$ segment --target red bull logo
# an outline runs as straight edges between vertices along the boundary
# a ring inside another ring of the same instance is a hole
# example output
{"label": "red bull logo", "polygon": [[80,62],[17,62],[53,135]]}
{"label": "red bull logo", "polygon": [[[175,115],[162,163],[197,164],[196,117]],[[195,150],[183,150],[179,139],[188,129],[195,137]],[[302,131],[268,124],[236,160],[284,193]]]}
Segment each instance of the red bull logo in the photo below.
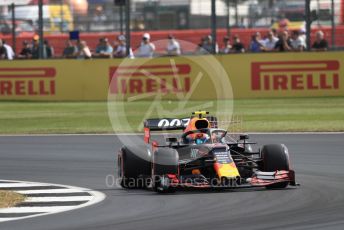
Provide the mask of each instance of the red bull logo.
{"label": "red bull logo", "polygon": [[0,68],[0,95],[17,96],[21,95],[38,96],[55,95],[55,80],[56,72],[55,68],[47,67],[36,67],[34,68]]}
{"label": "red bull logo", "polygon": [[110,81],[110,92],[114,94],[159,93],[167,94],[170,93],[185,93],[190,91],[191,81],[189,74],[190,74],[191,68],[189,64],[178,64],[174,66],[168,65],[154,65],[132,66],[126,66],[110,67],[109,75]]}
{"label": "red bull logo", "polygon": [[324,61],[296,61],[274,62],[255,62],[251,64],[251,89],[263,91],[288,90],[339,90],[339,71],[340,65],[339,61],[333,60],[326,60]]}

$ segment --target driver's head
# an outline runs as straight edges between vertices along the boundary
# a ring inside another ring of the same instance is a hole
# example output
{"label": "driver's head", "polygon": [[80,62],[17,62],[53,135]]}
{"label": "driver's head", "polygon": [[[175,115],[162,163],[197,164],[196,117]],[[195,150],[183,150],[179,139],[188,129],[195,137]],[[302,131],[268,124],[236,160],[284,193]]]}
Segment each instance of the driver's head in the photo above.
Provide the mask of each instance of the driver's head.
{"label": "driver's head", "polygon": [[201,144],[206,143],[209,139],[209,135],[208,135],[204,133],[197,133],[195,139],[195,143],[197,144]]}

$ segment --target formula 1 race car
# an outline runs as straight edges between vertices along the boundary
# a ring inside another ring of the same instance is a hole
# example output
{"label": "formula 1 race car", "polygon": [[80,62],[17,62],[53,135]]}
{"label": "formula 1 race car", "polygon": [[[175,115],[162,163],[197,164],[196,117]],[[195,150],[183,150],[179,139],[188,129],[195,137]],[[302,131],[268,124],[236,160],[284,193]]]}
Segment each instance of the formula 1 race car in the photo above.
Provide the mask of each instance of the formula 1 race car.
{"label": "formula 1 race car", "polygon": [[[144,136],[145,146],[123,146],[118,153],[117,168],[120,185],[124,188],[150,188],[157,192],[172,192],[179,188],[230,188],[253,187],[261,186],[269,189],[284,188],[289,185],[296,186],[295,174],[290,165],[288,150],[286,146],[282,144],[265,145],[258,151],[253,151],[251,145],[256,144],[248,141],[248,135],[241,135],[236,140],[225,130],[219,129],[216,117],[208,116],[206,111],[194,112],[190,118],[180,119],[149,119],[144,122]],[[151,141],[151,131],[168,131],[171,130],[184,130],[180,138],[168,137],[165,144],[160,144],[156,141]]]}

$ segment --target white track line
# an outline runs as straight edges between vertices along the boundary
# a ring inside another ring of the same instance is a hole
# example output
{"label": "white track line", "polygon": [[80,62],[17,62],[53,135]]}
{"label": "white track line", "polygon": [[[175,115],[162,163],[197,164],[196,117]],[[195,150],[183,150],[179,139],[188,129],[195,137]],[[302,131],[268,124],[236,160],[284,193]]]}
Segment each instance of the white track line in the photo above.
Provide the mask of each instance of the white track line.
{"label": "white track line", "polygon": [[[22,181],[0,180],[0,181],[5,183],[0,183],[0,188],[20,187],[43,186],[56,186],[63,187],[63,189],[22,190],[16,192],[26,195],[33,194],[37,194],[44,193],[42,194],[56,193],[60,194],[69,193],[87,192],[91,196],[68,196],[68,195],[60,197],[27,197],[23,203],[24,204],[28,202],[43,202],[61,202],[84,201],[86,202],[78,205],[70,206],[60,206],[56,205],[52,206],[44,206],[20,207],[0,208],[0,214],[19,213],[41,213],[20,217],[10,217],[3,215],[5,217],[0,217],[0,222],[9,221],[34,217],[47,215],[62,212],[68,211],[85,207],[95,204],[104,200],[105,196],[104,194],[99,192],[84,188],[72,186],[57,184],[38,183],[32,182]],[[14,183],[6,183],[7,182],[16,182]]]}
{"label": "white track line", "polygon": [[70,206],[57,206],[45,207],[41,207],[37,206],[39,207],[16,207],[6,208],[0,209],[0,213],[30,213],[45,212],[50,213],[48,214],[55,213],[65,211],[70,209],[72,207]]}
{"label": "white track line", "polygon": [[14,218],[0,218],[0,222],[10,221],[16,219]]}
{"label": "white track line", "polygon": [[25,199],[24,203],[27,202],[56,202],[73,201],[88,201],[94,198],[91,196],[69,196],[67,197],[29,197],[26,199]]}
{"label": "white track line", "polygon": [[16,187],[32,187],[47,186],[46,184],[36,183],[30,183],[32,182],[25,183],[22,182],[18,183],[0,183],[0,189],[3,188],[11,187],[15,188]]}
{"label": "white track line", "polygon": [[[26,195],[31,194],[38,194],[42,193],[46,194],[53,193],[72,193],[81,192],[79,189],[74,189],[43,189],[41,190],[22,190],[18,191],[14,190],[15,192]],[[84,190],[83,192],[88,192],[88,190]]]}

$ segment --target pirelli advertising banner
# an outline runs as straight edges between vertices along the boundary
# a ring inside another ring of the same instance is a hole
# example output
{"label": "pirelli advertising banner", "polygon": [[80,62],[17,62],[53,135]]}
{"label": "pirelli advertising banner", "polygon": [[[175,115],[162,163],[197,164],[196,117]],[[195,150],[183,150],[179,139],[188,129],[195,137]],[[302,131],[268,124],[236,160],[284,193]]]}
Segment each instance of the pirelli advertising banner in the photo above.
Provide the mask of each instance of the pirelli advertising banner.
{"label": "pirelli advertising banner", "polygon": [[139,59],[86,60],[0,61],[0,100],[74,101],[87,100],[106,100],[111,97],[120,100],[148,100],[152,99],[191,100],[238,98],[306,97],[323,96],[344,96],[344,52],[323,52],[321,53],[284,53],[205,56],[163,57],[148,59],[143,58]]}
{"label": "pirelli advertising banner", "polygon": [[[344,96],[344,52],[325,52],[323,53],[288,53],[280,54],[248,55],[249,62],[244,56],[238,56],[236,60],[238,63],[242,63],[243,68],[236,68],[230,63],[233,59],[222,56],[222,62],[226,70],[230,76],[235,96],[239,98],[276,97],[303,97],[326,96]],[[228,61],[228,65],[224,64]]]}

